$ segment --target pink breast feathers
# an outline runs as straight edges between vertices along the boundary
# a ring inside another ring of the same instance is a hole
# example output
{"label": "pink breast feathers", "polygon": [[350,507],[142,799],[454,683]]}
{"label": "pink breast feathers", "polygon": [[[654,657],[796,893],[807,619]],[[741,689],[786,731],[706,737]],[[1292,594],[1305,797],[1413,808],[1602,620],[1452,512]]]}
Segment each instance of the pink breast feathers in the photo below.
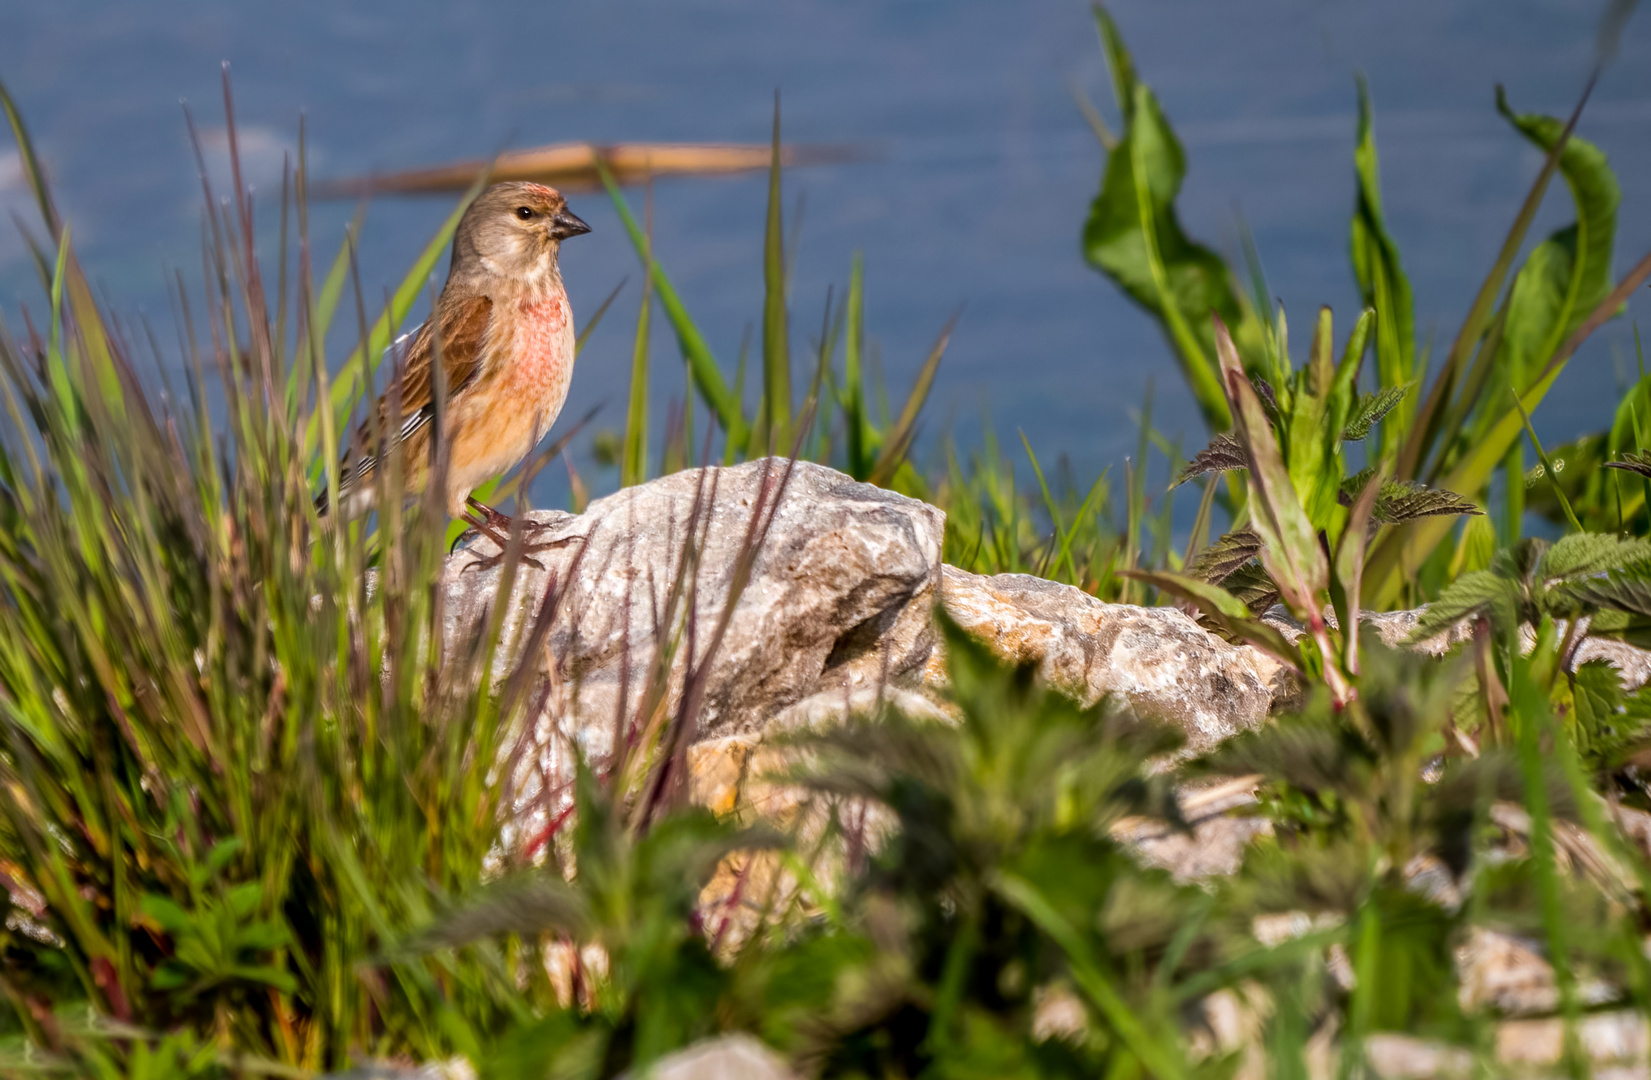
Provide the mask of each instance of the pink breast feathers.
{"label": "pink breast feathers", "polygon": [[573,335],[569,332],[568,307],[564,296],[553,295],[540,300],[520,302],[512,360],[507,378],[513,386],[532,398],[565,386],[571,368]]}

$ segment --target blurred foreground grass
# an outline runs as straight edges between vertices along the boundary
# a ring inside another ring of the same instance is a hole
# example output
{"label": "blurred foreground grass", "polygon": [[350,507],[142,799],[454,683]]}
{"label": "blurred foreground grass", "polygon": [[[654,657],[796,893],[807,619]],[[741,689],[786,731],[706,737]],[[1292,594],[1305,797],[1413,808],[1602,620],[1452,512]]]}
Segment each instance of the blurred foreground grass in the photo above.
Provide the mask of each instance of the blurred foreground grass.
{"label": "blurred foreground grass", "polygon": [[[1188,462],[1142,418],[1140,452],[1118,473],[1082,484],[990,440],[926,473],[910,453],[952,326],[946,326],[898,406],[871,377],[860,265],[804,351],[790,327],[776,119],[759,343],[730,370],[710,350],[610,177],[644,268],[629,408],[611,455],[626,485],[699,462],[791,452],[944,506],[947,561],[973,570],[1038,572],[1114,600],[1182,602],[1213,630],[1271,653],[1303,681],[1302,705],[1184,768],[1189,774],[1253,778],[1272,826],[1235,875],[1192,886],[1141,864],[1111,831],[1126,816],[1179,821],[1168,774],[1149,767],[1174,735],[1105,705],[1082,710],[946,626],[955,725],[882,714],[798,740],[796,784],[815,799],[797,835],[691,808],[659,780],[674,751],[669,724],[628,760],[582,764],[566,835],[536,868],[500,846],[517,740],[543,689],[525,669],[492,678],[499,626],[454,655],[440,655],[445,518],[435,504],[395,505],[373,524],[322,530],[309,502],[384,354],[451,238],[456,209],[375,320],[352,276],[351,240],[313,274],[302,157],[287,179],[274,269],[255,254],[249,196],[208,192],[205,291],[176,294],[188,386],[158,394],[142,367],[161,347],[115,322],[94,300],[15,110],[5,101],[46,230],[35,250],[46,302],[0,340],[0,881],[9,899],[0,942],[0,1073],[123,1077],[311,1075],[362,1060],[468,1059],[486,1077],[618,1076],[709,1033],[753,1031],[812,1076],[1229,1076],[1245,1055],[1213,1040],[1205,1009],[1217,994],[1251,1017],[1267,1074],[1304,1077],[1315,1039],[1358,1075],[1366,1036],[1394,1030],[1445,1040],[1493,1071],[1497,1014],[1461,987],[1451,953],[1485,929],[1537,939],[1554,969],[1554,1009],[1572,1033],[1586,1009],[1651,1002],[1644,933],[1651,860],[1616,827],[1622,808],[1645,808],[1651,701],[1599,662],[1573,664],[1580,628],[1641,642],[1651,615],[1647,439],[1651,385],[1642,375],[1589,440],[1544,450],[1527,420],[1580,342],[1644,283],[1651,259],[1612,277],[1617,191],[1607,162],[1564,121],[1504,111],[1516,133],[1548,154],[1527,210],[1562,176],[1576,217],[1517,261],[1532,214],[1522,212],[1450,350],[1435,366],[1417,349],[1403,264],[1383,222],[1369,101],[1361,88],[1352,267],[1369,304],[1340,341],[1326,310],[1298,354],[1252,259],[1252,287],[1179,228],[1173,206],[1186,161],[1106,13],[1097,12],[1122,118],[1084,237],[1088,258],[1159,321],[1216,437]],[[1474,640],[1443,661],[1389,651],[1351,631],[1362,608],[1437,599],[1421,632],[1468,619]],[[656,426],[648,416],[648,322],[670,322],[697,395]],[[787,878],[749,934],[698,899],[719,864],[741,882]],[[1172,547],[1172,499],[1145,482],[1150,453],[1203,487],[1189,544]],[[355,351],[331,364],[322,346],[340,309],[357,324]],[[1253,928],[1264,915],[1300,916],[1303,934],[1262,943]],[[1278,602],[1303,626],[1295,641],[1253,615]],[[1566,534],[1553,544],[1521,535],[1533,509]],[[868,852],[867,806],[880,806],[891,831]],[[1450,889],[1417,889],[1416,868],[1442,867]],[[554,598],[520,632],[531,635],[555,616]],[[1587,1070],[1574,1037],[1564,1066]]]}

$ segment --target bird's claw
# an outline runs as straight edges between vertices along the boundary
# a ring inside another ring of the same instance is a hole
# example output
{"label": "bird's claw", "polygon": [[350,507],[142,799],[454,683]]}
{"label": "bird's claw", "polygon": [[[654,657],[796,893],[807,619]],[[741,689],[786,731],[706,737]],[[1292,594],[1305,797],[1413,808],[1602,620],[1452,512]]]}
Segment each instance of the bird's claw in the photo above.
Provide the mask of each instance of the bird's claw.
{"label": "bird's claw", "polygon": [[[537,543],[524,545],[520,550],[519,562],[545,573],[547,568],[538,560],[532,556],[539,552],[550,550],[583,540],[581,536],[570,536]],[[493,569],[503,561],[507,550],[502,550],[491,556],[477,556],[463,569],[481,572]],[[550,527],[544,523],[524,522],[524,526],[539,525],[541,530]]]}

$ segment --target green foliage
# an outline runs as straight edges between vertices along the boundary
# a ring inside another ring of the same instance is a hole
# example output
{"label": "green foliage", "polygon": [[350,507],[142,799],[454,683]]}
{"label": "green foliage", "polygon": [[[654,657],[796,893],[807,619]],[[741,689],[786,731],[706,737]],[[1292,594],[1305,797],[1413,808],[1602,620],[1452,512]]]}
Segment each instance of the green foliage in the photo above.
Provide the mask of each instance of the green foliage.
{"label": "green foliage", "polygon": [[[1457,562],[1452,516],[1485,504],[1497,473],[1502,472],[1504,540],[1519,539],[1527,489],[1518,441],[1525,424],[1576,348],[1651,272],[1649,257],[1613,287],[1611,261],[1620,193],[1612,171],[1598,148],[1573,134],[1575,121],[1511,112],[1499,90],[1496,105],[1518,133],[1548,156],[1452,347],[1430,381],[1415,335],[1413,294],[1383,212],[1369,89],[1359,80],[1350,255],[1371,324],[1357,329],[1339,365],[1329,364],[1327,338],[1315,337],[1307,368],[1293,373],[1282,315],[1270,326],[1264,285],[1251,252],[1257,295],[1248,301],[1232,287],[1233,273],[1220,258],[1183,237],[1173,207],[1187,164],[1169,123],[1139,76],[1112,18],[1098,7],[1097,18],[1123,121],[1123,136],[1109,149],[1103,182],[1083,235],[1087,257],[1164,326],[1185,379],[1216,437],[1181,478],[1238,468],[1227,428],[1243,424],[1226,406],[1230,392],[1211,364],[1216,342],[1203,332],[1212,316],[1230,326],[1240,367],[1250,378],[1310,522],[1337,534],[1336,496],[1345,474],[1335,442],[1381,434],[1366,461],[1386,474],[1385,484],[1424,486],[1457,496],[1407,494],[1399,487],[1384,487],[1375,519],[1387,527],[1371,539],[1359,586],[1366,604],[1423,601],[1442,583],[1437,568]],[[1539,503],[1556,518],[1567,504],[1585,528],[1619,527],[1645,510],[1645,491],[1621,478],[1601,479],[1598,467],[1585,467]],[[1565,178],[1577,219],[1537,245],[1518,268],[1514,263],[1554,174]],[[1614,419],[1605,460],[1640,451],[1651,411],[1651,388],[1643,381]],[[1234,524],[1258,514],[1234,488]],[[1367,336],[1374,345],[1375,363],[1357,390]],[[1575,448],[1557,449],[1555,461],[1577,464]]]}
{"label": "green foliage", "polygon": [[[441,657],[443,508],[390,501],[372,526],[321,529],[308,498],[464,208],[461,202],[374,319],[354,288],[359,337],[347,360],[329,366],[324,343],[350,280],[357,221],[319,286],[309,278],[302,159],[292,181],[301,271],[267,299],[244,190],[207,218],[209,351],[193,352],[187,409],[147,395],[129,344],[96,305],[12,104],[1,92],[51,243],[36,253],[48,299],[42,333],[0,335],[0,885],[0,1067],[110,1077],[313,1075],[366,1058],[466,1058],[492,1078],[630,1076],[704,1035],[750,1031],[812,1076],[1219,1076],[1240,1063],[1209,1048],[1200,1017],[1218,990],[1253,1005],[1270,1074],[1306,1076],[1309,1040],[1329,1041],[1350,1076],[1372,1032],[1404,1030],[1483,1050],[1496,1018],[1465,1004],[1451,955],[1484,928],[1538,937],[1554,967],[1558,1013],[1574,1033],[1593,976],[1645,995],[1651,979],[1640,945],[1651,864],[1616,828],[1611,806],[1651,807],[1651,690],[1626,690],[1614,666],[1577,659],[1582,632],[1651,641],[1651,382],[1642,369],[1602,432],[1546,453],[1528,475],[1516,447],[1534,409],[1577,345],[1651,272],[1651,262],[1611,284],[1618,188],[1604,157],[1557,119],[1501,112],[1549,158],[1453,345],[1430,377],[1399,252],[1384,219],[1368,91],[1359,84],[1350,257],[1366,307],[1338,352],[1326,308],[1300,361],[1260,279],[1247,297],[1222,259],[1184,234],[1174,207],[1188,161],[1108,14],[1096,13],[1123,123],[1084,229],[1084,256],[1160,322],[1214,437],[1190,462],[1154,428],[1149,394],[1133,459],[1089,483],[1023,445],[1032,482],[990,435],[966,453],[945,443],[926,473],[913,452],[954,319],[939,332],[907,395],[891,409],[867,329],[862,261],[806,346],[794,336],[776,118],[762,257],[764,293],[754,408],[745,395],[745,349],[731,378],[710,349],[617,186],[608,184],[644,270],[624,430],[603,443],[621,485],[694,464],[708,444],[726,461],[786,451],[940,504],[948,513],[943,559],[966,570],[1042,573],[1115,601],[1180,601],[1218,633],[1276,656],[1301,695],[1269,723],[1188,764],[1169,733],[1110,701],[1086,707],[998,660],[942,616],[949,720],[914,719],[887,708],[771,743],[791,769],[758,780],[799,799],[786,833],[686,806],[684,715],[663,716],[617,761],[579,762],[568,803],[523,853],[508,848],[505,755],[522,726],[537,669],[494,673],[499,613],[472,647]],[[1258,788],[1273,833],[1247,847],[1239,874],[1190,885],[1148,865],[1121,837],[1143,827],[1181,829],[1188,773]],[[1362,605],[1434,596],[1414,638],[1450,631],[1468,640],[1444,661],[1390,651],[1359,631]],[[649,441],[650,325],[656,304],[675,334],[702,414],[687,400]],[[1197,519],[1184,551],[1172,550],[1173,492],[1148,493],[1149,461],[1181,482],[1204,478]],[[1549,178],[1565,178],[1577,218],[1516,261]],[[1519,538],[1526,508],[1568,527],[1557,542]],[[1264,944],[1257,920],[1271,915],[1307,928]],[[1497,482],[1507,496],[1497,525],[1479,513]],[[1303,632],[1256,615],[1282,602]]]}
{"label": "green foliage", "polygon": [[1083,234],[1084,256],[1164,325],[1182,373],[1209,424],[1218,430],[1226,427],[1230,420],[1217,371],[1208,317],[1213,311],[1234,326],[1241,325],[1242,308],[1228,268],[1220,256],[1184,235],[1173,206],[1186,171],[1185,155],[1150,88],[1136,78],[1135,67],[1109,14],[1097,4],[1095,14],[1123,123],[1123,134],[1110,150],[1101,189],[1092,204]]}

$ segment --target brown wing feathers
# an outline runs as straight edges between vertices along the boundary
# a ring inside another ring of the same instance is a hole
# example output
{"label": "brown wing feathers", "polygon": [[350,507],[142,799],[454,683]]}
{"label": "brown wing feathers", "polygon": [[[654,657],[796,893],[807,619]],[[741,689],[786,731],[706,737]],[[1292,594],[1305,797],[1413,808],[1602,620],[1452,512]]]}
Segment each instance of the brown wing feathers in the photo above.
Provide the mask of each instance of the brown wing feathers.
{"label": "brown wing feathers", "polygon": [[[343,458],[340,480],[341,498],[369,479],[383,451],[410,440],[429,424],[435,413],[433,361],[437,353],[434,323],[440,321],[440,355],[449,399],[469,385],[481,369],[493,302],[486,297],[475,297],[440,306],[437,319],[429,320],[415,332],[405,349],[397,386],[386,392],[377,403],[379,428],[386,445],[381,449],[374,447],[374,428],[370,420],[361,424]],[[315,499],[318,511],[327,512],[327,494],[324,489]],[[399,416],[390,416],[392,405],[396,406]]]}

